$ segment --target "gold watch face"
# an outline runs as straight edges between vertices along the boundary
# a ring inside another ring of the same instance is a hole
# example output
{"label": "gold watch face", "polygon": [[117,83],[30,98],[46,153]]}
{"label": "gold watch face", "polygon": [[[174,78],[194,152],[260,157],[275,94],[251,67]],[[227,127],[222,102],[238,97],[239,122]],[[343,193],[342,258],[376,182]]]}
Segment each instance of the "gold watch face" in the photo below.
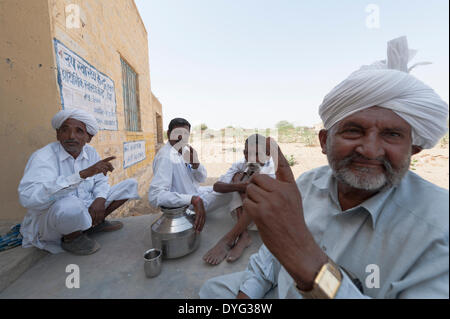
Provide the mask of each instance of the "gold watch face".
{"label": "gold watch face", "polygon": [[330,299],[335,297],[340,286],[342,279],[342,275],[339,269],[339,266],[330,260],[329,262],[323,265],[316,277],[314,281],[314,288],[310,291],[303,291],[299,290],[305,298]]}
{"label": "gold watch face", "polygon": [[328,298],[334,298],[340,285],[340,280],[337,278],[327,269],[323,274],[322,278],[318,284],[319,287]]}

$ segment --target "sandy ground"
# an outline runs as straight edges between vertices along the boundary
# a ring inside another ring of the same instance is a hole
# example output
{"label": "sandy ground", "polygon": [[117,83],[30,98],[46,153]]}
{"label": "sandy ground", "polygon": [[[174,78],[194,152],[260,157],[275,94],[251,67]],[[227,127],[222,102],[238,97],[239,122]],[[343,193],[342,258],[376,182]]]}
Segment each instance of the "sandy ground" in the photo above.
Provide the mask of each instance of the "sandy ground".
{"label": "sandy ground", "polygon": [[[219,176],[225,173],[232,163],[243,158],[243,144],[230,143],[224,144],[212,141],[204,141],[201,143],[193,143],[192,146],[198,151],[200,162],[206,167],[208,174],[208,180],[201,185],[213,185]],[[413,156],[410,169],[425,179],[445,189],[449,189],[449,146],[442,147],[438,144],[435,148],[429,150],[425,150]],[[306,171],[323,165],[327,165],[327,160],[325,155],[321,153],[320,147],[316,146],[306,146],[300,143],[279,143],[283,152],[289,159],[292,155],[295,160],[295,164],[291,167],[296,178]],[[119,217],[134,216],[158,212],[158,210],[150,206],[147,199],[147,191],[141,199],[129,204],[126,208],[116,213],[111,215],[111,218]],[[145,180],[152,178],[151,167],[141,173],[145,175]],[[144,184],[148,189],[149,182]]]}

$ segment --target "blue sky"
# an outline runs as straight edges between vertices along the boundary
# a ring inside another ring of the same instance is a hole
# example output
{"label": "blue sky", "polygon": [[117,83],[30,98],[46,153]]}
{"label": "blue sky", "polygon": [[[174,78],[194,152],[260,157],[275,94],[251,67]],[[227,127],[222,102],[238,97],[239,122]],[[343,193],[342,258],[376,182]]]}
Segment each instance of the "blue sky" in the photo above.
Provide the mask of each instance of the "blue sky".
{"label": "blue sky", "polygon": [[[449,69],[449,5],[447,0],[394,1],[324,0],[319,1],[281,0],[135,0],[148,33],[151,86],[154,93],[162,103],[164,126],[174,117],[185,117],[193,124],[206,123],[208,127],[217,129],[230,125],[251,128],[262,128],[273,127],[279,120],[287,120],[296,124],[309,126],[320,122],[318,107],[327,93],[350,73],[362,65],[386,58],[386,44],[388,40],[404,35],[408,37],[409,47],[419,51],[412,63],[430,60],[433,64],[416,68],[411,73],[431,86],[448,103]],[[370,14],[366,8],[370,3],[379,7],[379,28],[367,28],[366,21]]]}

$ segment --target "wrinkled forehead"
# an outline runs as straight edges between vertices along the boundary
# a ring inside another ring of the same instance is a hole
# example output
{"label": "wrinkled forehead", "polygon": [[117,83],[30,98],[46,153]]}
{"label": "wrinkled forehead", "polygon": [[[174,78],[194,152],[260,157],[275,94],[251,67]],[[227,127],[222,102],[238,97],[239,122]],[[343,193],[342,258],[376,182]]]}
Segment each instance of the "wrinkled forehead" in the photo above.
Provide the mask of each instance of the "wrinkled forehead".
{"label": "wrinkled forehead", "polygon": [[85,123],[79,120],[72,118],[67,118],[61,125],[61,127],[65,126],[72,127],[78,127],[83,128],[84,131],[87,131]]}
{"label": "wrinkled forehead", "polygon": [[336,123],[333,127],[338,129],[343,128],[347,126],[359,126],[367,129],[372,127],[376,127],[380,129],[394,129],[401,130],[407,133],[411,134],[411,125],[400,116],[396,113],[390,109],[377,106],[373,106],[363,110],[358,111],[348,116]]}

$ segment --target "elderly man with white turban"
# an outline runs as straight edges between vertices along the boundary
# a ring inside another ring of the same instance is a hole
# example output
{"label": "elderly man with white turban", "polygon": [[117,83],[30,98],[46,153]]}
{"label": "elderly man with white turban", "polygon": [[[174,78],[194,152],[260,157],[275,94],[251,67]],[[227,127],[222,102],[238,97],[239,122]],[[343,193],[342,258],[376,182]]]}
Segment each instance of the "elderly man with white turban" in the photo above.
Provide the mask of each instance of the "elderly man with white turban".
{"label": "elderly man with white turban", "polygon": [[255,176],[248,187],[244,207],[257,226],[264,244],[256,254],[252,255],[246,271],[213,278],[206,282],[200,290],[200,297],[207,298],[449,298],[449,195],[448,191],[426,181],[409,170],[411,155],[434,146],[446,131],[448,106],[432,89],[409,74],[407,65],[412,53],[407,47],[406,38],[402,37],[388,42],[388,60],[364,67],[353,73],[326,96],[319,111],[325,126],[319,133],[322,152],[327,155],[329,165],[306,172],[295,181],[291,170],[278,146],[272,139],[267,146],[274,158],[278,158],[275,181],[263,175]]}
{"label": "elderly man with white turban", "polygon": [[86,255],[96,252],[101,246],[93,239],[88,237],[88,234],[105,231],[115,231],[123,227],[122,222],[105,220],[106,216],[129,200],[139,198],[137,191],[137,182],[133,179],[127,179],[110,188],[108,182],[107,172],[112,172],[114,168],[110,162],[116,157],[109,157],[102,160],[94,148],[87,144],[98,131],[98,125],[96,120],[89,112],[79,109],[67,109],[59,112],[54,116],[51,122],[53,127],[56,131],[58,142],[51,143],[33,153],[28,162],[18,189],[20,202],[28,211],[21,225],[22,243],[23,247],[35,246],[53,253],[58,253],[64,250],[75,254]]}

